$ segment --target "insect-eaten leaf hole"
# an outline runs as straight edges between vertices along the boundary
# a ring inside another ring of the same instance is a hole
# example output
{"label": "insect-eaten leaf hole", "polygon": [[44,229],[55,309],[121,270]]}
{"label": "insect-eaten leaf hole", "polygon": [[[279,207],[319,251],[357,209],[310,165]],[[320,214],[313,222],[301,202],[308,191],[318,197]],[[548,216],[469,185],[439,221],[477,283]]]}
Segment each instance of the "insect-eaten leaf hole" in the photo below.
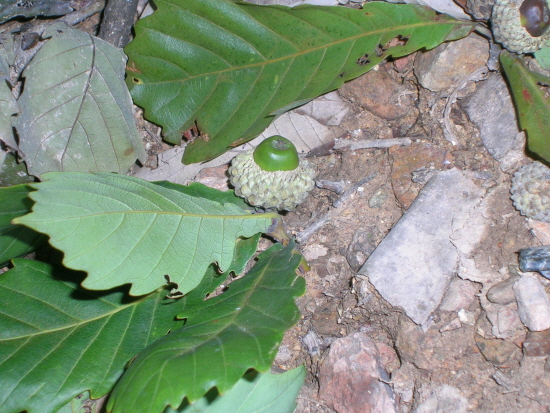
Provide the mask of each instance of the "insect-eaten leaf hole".
{"label": "insect-eaten leaf hole", "polygon": [[[370,61],[368,58],[369,56],[369,54],[365,53],[365,54],[358,58],[356,62],[358,65],[362,66],[366,65],[371,62]],[[342,75],[339,77],[342,77],[343,73]]]}
{"label": "insect-eaten leaf hole", "polygon": [[169,274],[165,274],[164,277],[167,283],[167,287],[170,291],[169,292],[166,296],[166,298],[173,299],[178,299],[184,296],[184,295],[180,290],[179,292],[179,287],[177,283],[171,281]]}

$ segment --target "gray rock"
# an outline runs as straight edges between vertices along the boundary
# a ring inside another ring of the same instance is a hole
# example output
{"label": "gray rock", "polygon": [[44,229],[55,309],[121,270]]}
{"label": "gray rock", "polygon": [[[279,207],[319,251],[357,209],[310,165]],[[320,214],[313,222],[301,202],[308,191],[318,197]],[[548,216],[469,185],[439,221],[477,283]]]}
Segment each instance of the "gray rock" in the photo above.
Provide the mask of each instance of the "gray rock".
{"label": "gray rock", "polygon": [[439,308],[440,310],[452,312],[453,311],[458,311],[469,307],[476,297],[475,295],[480,291],[480,285],[476,283],[458,278],[455,278],[451,283],[448,290],[443,299]]}
{"label": "gray rock", "polygon": [[443,385],[433,389],[430,396],[415,409],[412,413],[463,413],[467,412],[468,402],[466,398],[460,394],[460,392],[457,388],[447,385]]}
{"label": "gray rock", "polygon": [[486,80],[479,83],[474,93],[461,104],[474,124],[478,127],[481,139],[491,155],[499,162],[503,171],[507,171],[515,167],[519,159],[524,158],[523,148],[525,144],[525,134],[519,131],[517,123],[515,109],[506,84],[501,75],[494,74]]}
{"label": "gray rock", "polygon": [[496,284],[489,289],[487,293],[487,299],[491,302],[496,304],[505,305],[515,302],[516,298],[513,288],[513,286],[517,280],[518,281],[520,277],[516,275],[512,275],[512,276],[505,280],[501,282]]}
{"label": "gray rock", "polygon": [[535,276],[528,275],[524,275],[515,283],[513,287],[518,305],[518,312],[521,320],[526,327],[532,331],[542,331],[550,328],[550,300],[544,288]]}
{"label": "gray rock", "polygon": [[461,81],[465,77],[480,68],[484,67],[489,57],[489,45],[487,40],[474,34],[457,41],[442,44],[435,48],[426,52],[418,54],[415,60],[414,67],[414,71],[419,82],[423,87],[432,91],[438,91],[455,88]]}
{"label": "gray rock", "polygon": [[[412,320],[419,324],[425,324],[430,315],[439,305],[457,269],[458,253],[450,238],[454,226],[460,227],[468,218],[471,211],[479,202],[484,192],[458,170],[454,169],[437,173],[431,178],[409,209],[374,251],[358,273],[366,275],[381,295],[393,305],[401,307]],[[361,300],[368,295],[368,284],[360,283],[358,292]]]}

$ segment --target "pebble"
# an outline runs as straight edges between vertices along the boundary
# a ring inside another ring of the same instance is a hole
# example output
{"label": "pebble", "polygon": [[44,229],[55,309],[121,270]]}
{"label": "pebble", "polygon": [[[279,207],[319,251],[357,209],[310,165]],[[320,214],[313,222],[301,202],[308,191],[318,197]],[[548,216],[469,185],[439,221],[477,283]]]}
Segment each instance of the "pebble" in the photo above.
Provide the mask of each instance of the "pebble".
{"label": "pebble", "polygon": [[513,275],[507,279],[496,284],[489,289],[487,293],[487,299],[491,302],[496,304],[505,305],[509,304],[516,301],[515,292],[514,294],[513,285],[521,278],[517,275]]}
{"label": "pebble", "polygon": [[326,358],[321,366],[319,376],[320,387],[319,395],[323,402],[338,413],[393,413],[397,412],[393,391],[387,383],[389,379],[389,375],[382,365],[376,343],[365,333],[358,332],[346,337],[340,338],[334,341]]}
{"label": "pebble", "polygon": [[525,134],[518,129],[515,109],[507,85],[501,75],[493,74],[486,80],[479,83],[474,93],[460,104],[464,108],[472,122],[478,127],[482,141],[489,152],[500,164],[502,171],[508,171],[516,168],[520,160],[524,159]]}
{"label": "pebble", "polygon": [[360,228],[356,230],[346,252],[346,259],[350,267],[353,271],[357,271],[365,262],[368,257],[372,254],[381,237],[380,230],[375,226],[364,228]]}
{"label": "pebble", "polygon": [[550,356],[550,329],[538,332],[530,331],[527,334],[526,339],[523,343],[523,347],[524,355],[530,357],[543,357]]}
{"label": "pebble", "polygon": [[415,61],[414,72],[419,82],[423,87],[432,91],[440,91],[455,88],[463,78],[480,68],[484,67],[489,57],[489,45],[487,40],[474,34],[457,41],[442,44],[433,49],[423,53],[418,53]]}
{"label": "pebble", "polygon": [[514,285],[513,287],[518,305],[518,310],[520,318],[524,325],[531,331],[542,331],[550,328],[550,299],[541,283],[538,280],[536,276],[528,275],[523,275]]}
{"label": "pebble", "polygon": [[439,307],[439,310],[451,312],[461,310],[459,309],[468,308],[475,298],[480,289],[480,285],[476,283],[456,277],[451,283]]}
{"label": "pebble", "polygon": [[507,367],[515,360],[521,356],[519,348],[509,340],[495,339],[487,339],[477,334],[476,333],[475,339],[477,346],[486,360],[500,367]]}
{"label": "pebble", "polygon": [[441,385],[431,390],[429,397],[420,404],[412,413],[467,413],[468,401],[465,397],[461,395],[460,391],[455,387],[447,385]]}

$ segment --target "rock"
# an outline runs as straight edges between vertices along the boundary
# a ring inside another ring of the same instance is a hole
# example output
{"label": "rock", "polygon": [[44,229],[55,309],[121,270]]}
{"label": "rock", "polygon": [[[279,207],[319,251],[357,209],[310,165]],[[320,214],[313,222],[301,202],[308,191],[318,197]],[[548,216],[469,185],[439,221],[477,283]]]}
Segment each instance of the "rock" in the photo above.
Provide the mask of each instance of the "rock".
{"label": "rock", "polygon": [[337,335],[339,328],[337,322],[339,315],[337,309],[337,305],[333,303],[328,303],[317,308],[314,313],[312,319],[312,323],[316,332],[322,335]]}
{"label": "rock", "polygon": [[352,240],[347,249],[346,256],[347,261],[353,271],[357,271],[365,262],[367,258],[371,255],[379,241],[380,232],[376,226],[372,226],[367,228],[360,228],[355,231]]}
{"label": "rock", "polygon": [[515,283],[513,287],[518,305],[518,310],[521,320],[528,329],[532,331],[542,331],[550,328],[550,300],[544,288],[535,276],[528,275],[524,275]]}
{"label": "rock", "polygon": [[457,278],[455,278],[451,283],[439,307],[439,310],[453,312],[462,309],[468,308],[472,302],[476,299],[476,294],[479,293],[480,288],[479,284]]}
{"label": "rock", "polygon": [[463,413],[467,412],[468,402],[466,398],[460,394],[460,391],[455,387],[447,385],[443,385],[433,389],[429,397],[418,406],[412,413]]}
{"label": "rock", "polygon": [[550,356],[550,329],[538,332],[530,331],[527,334],[526,339],[523,343],[523,347],[524,355],[530,357],[541,357]]}
{"label": "rock", "polygon": [[477,345],[486,360],[496,365],[496,366],[507,367],[513,361],[521,357],[520,349],[510,341],[499,339],[487,339],[477,334],[476,333],[475,340]]}
{"label": "rock", "polygon": [[[450,239],[453,227],[462,225],[469,217],[470,212],[479,202],[484,192],[458,170],[454,169],[434,175],[423,189],[413,204],[374,251],[358,273],[367,276],[370,282],[385,299],[393,305],[401,307],[412,320],[420,325],[426,323],[431,313],[438,307],[455,272],[458,258],[456,249]],[[358,289],[359,299],[363,299],[369,294],[368,285],[361,282]]]}
{"label": "rock", "polygon": [[486,80],[479,83],[474,93],[460,104],[466,111],[469,117],[479,130],[481,139],[489,152],[500,164],[502,171],[508,171],[516,167],[518,162],[525,157],[523,149],[525,142],[525,134],[518,129],[515,109],[507,86],[501,75],[494,74]]}
{"label": "rock", "polygon": [[503,305],[506,305],[516,301],[515,294],[513,288],[513,284],[521,278],[517,275],[513,275],[505,280],[496,284],[489,289],[487,293],[487,298],[490,302]]}
{"label": "rock", "polygon": [[319,396],[327,405],[339,413],[393,413],[397,412],[393,393],[390,386],[384,382],[389,381],[389,375],[384,369],[380,361],[380,356],[375,342],[364,333],[359,332],[346,337],[335,340],[332,344],[328,355],[321,366],[319,376],[320,385]]}
{"label": "rock", "polygon": [[373,69],[356,79],[344,84],[339,90],[341,96],[348,99],[364,108],[375,115],[388,120],[393,120],[401,118],[407,115],[413,106],[417,95],[417,90],[409,84],[405,83],[401,83],[391,77],[382,63],[377,70]]}
{"label": "rock", "polygon": [[493,327],[492,332],[495,337],[504,339],[512,337],[524,332],[524,327],[519,317],[517,309],[517,304],[514,302],[507,305],[498,305],[488,306],[487,311],[487,316]]}
{"label": "rock", "polygon": [[423,87],[432,91],[438,91],[455,88],[463,78],[480,68],[484,67],[489,57],[489,45],[486,39],[474,34],[457,41],[442,44],[433,49],[423,53],[418,53],[415,61],[414,72],[419,82]]}
{"label": "rock", "polygon": [[392,162],[391,184],[395,196],[404,209],[408,209],[417,196],[421,186],[413,183],[414,172],[422,168],[427,168],[433,174],[440,170],[448,169],[452,161],[452,156],[445,150],[426,142],[414,142],[408,146],[393,146],[389,150]]}

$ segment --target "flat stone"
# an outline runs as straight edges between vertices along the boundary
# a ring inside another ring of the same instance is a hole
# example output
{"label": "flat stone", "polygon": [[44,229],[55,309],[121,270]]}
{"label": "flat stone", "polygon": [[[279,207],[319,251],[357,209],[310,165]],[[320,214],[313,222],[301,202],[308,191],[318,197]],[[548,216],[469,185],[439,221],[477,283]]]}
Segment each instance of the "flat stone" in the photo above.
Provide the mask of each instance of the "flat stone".
{"label": "flat stone", "polygon": [[418,53],[415,61],[414,72],[419,82],[423,87],[432,91],[440,91],[446,89],[451,89],[457,86],[463,78],[480,68],[484,67],[489,57],[489,45],[486,39],[474,34],[457,41],[444,43],[431,50],[422,53]]}
{"label": "flat stone", "polygon": [[453,279],[439,307],[440,310],[449,312],[458,311],[461,309],[468,308],[472,302],[476,299],[476,295],[480,290],[480,285],[476,283],[467,280],[463,280],[457,277],[458,278]]}
{"label": "flat stone", "polygon": [[370,71],[354,80],[345,83],[339,90],[341,96],[348,99],[364,108],[375,115],[388,120],[393,120],[401,118],[407,115],[413,106],[418,92],[413,86],[406,83],[399,82],[391,77],[383,64]]}
{"label": "flat stone", "polygon": [[419,405],[412,413],[466,413],[468,406],[468,400],[463,396],[457,388],[447,385],[443,385],[432,389],[430,396]]}
{"label": "flat stone", "polygon": [[[370,282],[384,298],[393,305],[401,307],[415,323],[424,324],[432,313],[439,305],[457,269],[458,254],[450,238],[454,225],[458,227],[469,218],[469,214],[479,202],[484,192],[458,170],[453,169],[435,174],[426,185],[410,208],[396,224],[364,264],[359,273],[367,276]],[[368,295],[368,285],[360,283],[358,291],[360,300]]]}
{"label": "flat stone", "polygon": [[528,329],[532,331],[541,331],[550,329],[550,299],[541,283],[538,280],[536,276],[527,275],[523,275],[514,285],[513,287],[518,305],[518,310],[521,320]]}
{"label": "flat stone", "polygon": [[489,289],[487,293],[487,299],[491,302],[497,304],[506,305],[516,301],[515,292],[514,294],[513,285],[521,278],[517,275],[513,275],[505,280],[501,282],[496,284]]}
{"label": "flat stone", "polygon": [[339,328],[337,322],[338,316],[337,305],[333,303],[328,303],[317,308],[314,313],[312,319],[312,323],[314,328],[316,332],[322,335],[334,335],[338,334]]}
{"label": "flat stone", "polygon": [[347,249],[346,256],[347,261],[353,271],[357,271],[365,262],[367,258],[371,255],[379,241],[380,232],[376,226],[372,226],[370,227],[357,229],[354,234],[352,240]]}
{"label": "flat stone", "polygon": [[381,364],[380,355],[375,342],[366,334],[358,332],[346,337],[335,340],[332,344],[329,353],[321,366],[319,375],[320,385],[319,396],[324,403],[339,413],[393,413],[397,411],[393,393],[391,387],[386,383],[390,377]]}
{"label": "flat stone", "polygon": [[525,355],[531,357],[541,357],[550,356],[550,329],[538,332],[530,331],[527,334],[526,339],[523,343],[523,350]]}
{"label": "flat stone", "polygon": [[507,367],[510,361],[514,360],[520,356],[520,349],[514,344],[511,341],[499,339],[488,339],[476,334],[475,339],[477,345],[486,360],[498,366]]}
{"label": "flat stone", "polygon": [[474,93],[462,102],[461,106],[465,109],[472,122],[478,127],[482,141],[489,152],[500,164],[502,170],[507,171],[517,167],[519,160],[524,159],[525,134],[518,129],[515,109],[507,86],[501,75],[493,74],[486,80],[479,83]]}

